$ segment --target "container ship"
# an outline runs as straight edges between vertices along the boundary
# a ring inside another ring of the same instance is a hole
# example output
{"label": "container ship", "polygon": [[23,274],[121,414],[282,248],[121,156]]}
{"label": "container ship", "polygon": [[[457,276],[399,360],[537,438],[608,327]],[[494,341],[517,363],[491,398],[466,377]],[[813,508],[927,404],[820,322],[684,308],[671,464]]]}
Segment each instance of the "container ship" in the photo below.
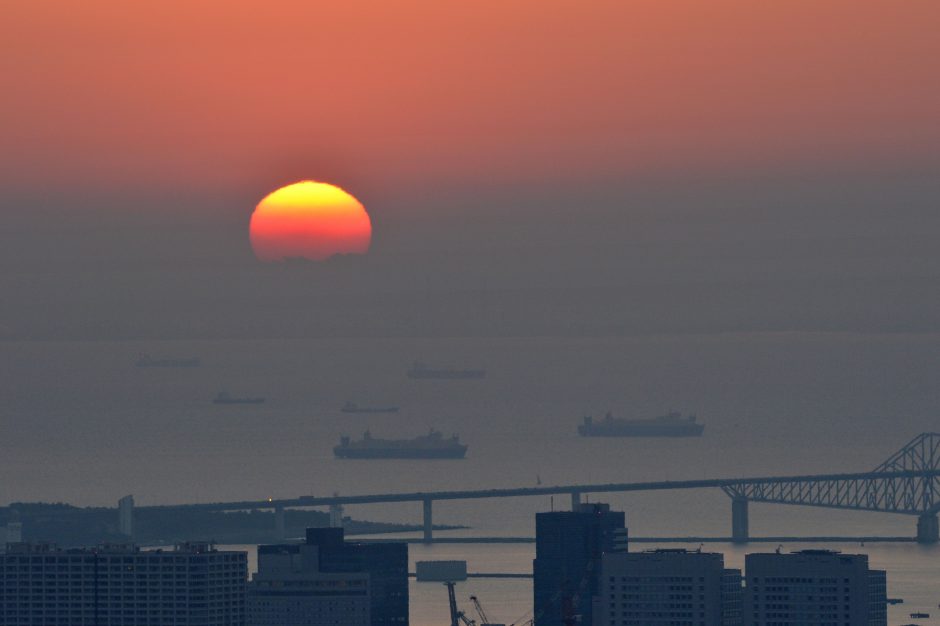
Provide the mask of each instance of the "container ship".
{"label": "container ship", "polygon": [[578,431],[581,436],[599,437],[696,437],[701,436],[704,430],[704,425],[697,423],[695,415],[684,417],[679,412],[671,412],[665,415],[653,418],[643,419],[629,419],[615,418],[609,413],[601,420],[595,421],[590,417],[585,417],[582,424],[578,427]]}
{"label": "container ship", "polygon": [[333,449],[335,456],[339,458],[364,459],[464,459],[468,446],[460,443],[458,435],[446,438],[438,431],[431,429],[428,434],[410,439],[399,440],[374,438],[369,431],[365,432],[361,440],[353,441],[347,436],[341,437],[340,444]]}
{"label": "container ship", "polygon": [[228,393],[223,391],[218,393],[213,400],[213,404],[236,404],[240,405],[247,404],[261,404],[266,401],[266,397],[235,397]]}
{"label": "container ship", "polygon": [[184,358],[173,358],[155,359],[147,354],[141,354],[136,364],[137,367],[156,367],[179,368],[197,367],[201,365],[201,361],[198,357]]}
{"label": "container ship", "polygon": [[462,369],[440,368],[432,368],[420,361],[416,361],[413,365],[407,372],[408,377],[414,379],[483,379],[486,375],[486,369]]}
{"label": "container ship", "polygon": [[399,411],[399,407],[395,406],[361,406],[353,402],[348,401],[339,409],[344,413],[395,413]]}

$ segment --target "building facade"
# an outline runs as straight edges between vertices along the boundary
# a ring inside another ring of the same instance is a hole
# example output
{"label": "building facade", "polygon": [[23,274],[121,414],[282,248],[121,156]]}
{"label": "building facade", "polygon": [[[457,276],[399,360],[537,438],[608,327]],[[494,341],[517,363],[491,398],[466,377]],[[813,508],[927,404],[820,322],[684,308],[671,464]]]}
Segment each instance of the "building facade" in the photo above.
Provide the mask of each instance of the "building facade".
{"label": "building facade", "polygon": [[344,541],[343,528],[312,528],[307,530],[306,543],[259,547],[259,570],[249,587],[249,613],[252,626],[313,626],[370,624],[374,626],[407,626],[409,613],[408,592],[408,564],[407,543],[384,543],[366,544]]}
{"label": "building facade", "polygon": [[682,550],[654,550],[640,553],[613,552],[605,554],[602,559],[599,590],[594,599],[593,626],[740,626],[741,581],[740,570],[725,570],[723,555],[715,553],[705,553]]}
{"label": "building facade", "polygon": [[805,550],[792,553],[750,554],[746,556],[746,583],[744,615],[755,626],[792,626],[810,624],[817,626],[886,626],[886,602],[885,575],[883,571],[869,569],[867,555],[846,555],[826,550]]}
{"label": "building facade", "polygon": [[593,597],[598,593],[602,556],[606,553],[627,550],[624,512],[611,512],[607,504],[582,504],[574,511],[538,513],[536,517],[536,557],[533,564],[534,612],[535,626],[562,626],[566,619],[579,615],[582,626],[592,625]]}
{"label": "building facade", "polygon": [[247,553],[234,551],[218,551],[210,543],[179,544],[174,550],[142,551],[133,545],[106,545],[95,548],[59,549],[50,544],[10,544],[5,554],[0,555],[0,624],[10,626],[245,626],[246,620]]}
{"label": "building facade", "polygon": [[725,626],[743,626],[744,622],[743,609],[743,578],[741,569],[725,568],[722,575],[722,589],[721,596],[722,612],[721,623]]}
{"label": "building facade", "polygon": [[369,586],[369,576],[364,573],[341,574],[320,572],[316,547],[303,544],[289,545],[258,546],[258,569],[249,586],[248,597],[249,626],[369,626],[371,622]]}

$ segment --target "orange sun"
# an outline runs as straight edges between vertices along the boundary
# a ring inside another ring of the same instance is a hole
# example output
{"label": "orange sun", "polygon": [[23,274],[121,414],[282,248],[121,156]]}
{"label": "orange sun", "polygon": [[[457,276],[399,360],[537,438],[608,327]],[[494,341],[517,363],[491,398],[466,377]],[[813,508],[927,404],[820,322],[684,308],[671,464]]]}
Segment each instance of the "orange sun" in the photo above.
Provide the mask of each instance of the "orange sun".
{"label": "orange sun", "polygon": [[369,216],[362,204],[354,197],[337,186],[313,181],[303,181],[282,187],[265,197],[255,208],[250,221],[250,241],[255,254],[260,261],[280,261],[292,258],[323,260],[338,254],[364,254],[369,250],[372,229]]}

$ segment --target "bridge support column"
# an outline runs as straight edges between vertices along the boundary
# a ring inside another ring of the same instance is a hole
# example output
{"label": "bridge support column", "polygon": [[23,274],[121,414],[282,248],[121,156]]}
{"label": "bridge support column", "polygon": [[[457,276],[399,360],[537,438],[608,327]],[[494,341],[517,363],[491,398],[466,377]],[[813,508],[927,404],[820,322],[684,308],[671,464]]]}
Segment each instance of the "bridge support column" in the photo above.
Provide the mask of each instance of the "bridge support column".
{"label": "bridge support column", "polygon": [[747,543],[749,540],[748,499],[744,497],[732,497],[732,543]]}
{"label": "bridge support column", "polygon": [[127,537],[133,537],[133,518],[134,500],[132,494],[121,498],[118,502],[118,532]]}
{"label": "bridge support column", "polygon": [[281,506],[277,506],[274,511],[275,515],[275,535],[278,540],[284,540],[286,537],[285,512],[284,508]]}
{"label": "bridge support column", "polygon": [[937,514],[927,514],[919,515],[917,526],[917,542],[921,544],[934,544],[940,542],[940,523]]}
{"label": "bridge support column", "polygon": [[571,511],[579,511],[581,504],[581,493],[576,491],[570,493],[571,499]]}
{"label": "bridge support column", "polygon": [[432,543],[433,539],[432,499],[425,499],[423,502],[423,541],[428,544]]}
{"label": "bridge support column", "polygon": [[330,527],[335,528],[339,528],[343,527],[343,519],[344,509],[341,504],[332,504],[329,508],[329,519]]}

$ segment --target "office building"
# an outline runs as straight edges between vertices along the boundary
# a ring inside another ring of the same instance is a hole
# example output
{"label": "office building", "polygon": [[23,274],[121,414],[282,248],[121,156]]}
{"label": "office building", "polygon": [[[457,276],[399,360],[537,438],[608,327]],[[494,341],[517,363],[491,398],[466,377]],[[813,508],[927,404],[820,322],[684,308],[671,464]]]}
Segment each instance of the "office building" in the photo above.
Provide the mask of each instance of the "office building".
{"label": "office building", "polygon": [[307,530],[306,543],[259,547],[259,570],[249,588],[249,613],[252,626],[343,624],[370,624],[374,626],[405,626],[408,622],[408,566],[407,543],[384,543],[364,544],[344,541],[343,528],[312,528]]}
{"label": "office building", "polygon": [[142,551],[133,545],[104,545],[96,548],[60,549],[51,544],[20,544],[8,544],[6,553],[0,556],[0,624],[7,626],[29,625],[62,626],[244,626],[246,622],[245,598],[247,575],[247,553],[234,551],[218,551],[211,544],[201,543],[180,544],[173,550]]}
{"label": "office building", "polygon": [[319,571],[317,547],[304,544],[258,546],[258,571],[253,577],[248,589],[248,626],[369,626],[371,622],[369,587],[369,576],[365,573],[323,573]]}
{"label": "office building", "polygon": [[723,554],[660,549],[638,553],[616,552],[604,554],[601,565],[599,590],[594,599],[593,626],[741,626],[741,571],[725,569]]}
{"label": "office building", "polygon": [[886,592],[884,571],[869,570],[867,555],[846,555],[826,550],[805,550],[792,553],[750,554],[746,556],[746,584],[744,610],[745,617],[755,626],[787,626],[801,624],[812,624],[822,626],[886,626]]}
{"label": "office building", "polygon": [[597,594],[601,567],[601,558],[606,553],[627,550],[627,538],[624,512],[612,512],[607,504],[582,504],[573,511],[538,513],[536,517],[536,557],[533,564],[534,582],[534,612],[535,626],[561,626],[566,619],[579,615],[582,626],[590,626],[592,622],[592,597]]}

